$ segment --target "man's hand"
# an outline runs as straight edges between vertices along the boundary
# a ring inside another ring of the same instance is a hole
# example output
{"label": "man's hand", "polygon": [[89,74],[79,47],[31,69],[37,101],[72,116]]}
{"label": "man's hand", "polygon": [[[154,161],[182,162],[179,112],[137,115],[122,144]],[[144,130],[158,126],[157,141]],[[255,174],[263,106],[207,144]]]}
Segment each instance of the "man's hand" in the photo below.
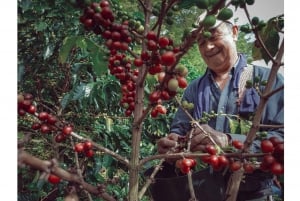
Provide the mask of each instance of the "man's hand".
{"label": "man's hand", "polygon": [[208,144],[214,144],[210,138],[212,138],[215,143],[222,148],[222,147],[226,147],[228,144],[228,136],[225,134],[221,132],[217,131],[206,124],[201,125],[201,126],[210,137],[206,136],[204,132],[199,128],[197,127],[194,132],[193,135],[194,136],[191,140],[191,150],[192,152],[199,151],[205,151],[205,146]]}
{"label": "man's hand", "polygon": [[179,135],[174,133],[170,133],[169,135],[158,140],[157,143],[158,153],[163,154],[167,152],[171,149],[176,147],[177,143],[177,142],[180,137]]}

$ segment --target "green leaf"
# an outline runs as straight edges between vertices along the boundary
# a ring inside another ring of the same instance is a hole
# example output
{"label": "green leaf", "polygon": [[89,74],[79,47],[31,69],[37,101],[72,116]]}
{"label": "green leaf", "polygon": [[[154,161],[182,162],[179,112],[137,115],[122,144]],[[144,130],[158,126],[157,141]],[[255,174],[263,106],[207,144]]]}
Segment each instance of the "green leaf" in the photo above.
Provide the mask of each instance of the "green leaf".
{"label": "green leaf", "polygon": [[38,31],[44,31],[47,27],[48,26],[46,22],[40,21],[36,23],[35,26],[35,30]]}
{"label": "green leaf", "polygon": [[92,54],[91,55],[92,62],[93,64],[93,68],[96,74],[97,75],[99,76],[107,72],[108,64],[108,62],[103,59],[103,58],[105,54],[103,51],[99,52],[101,51],[97,51]]}
{"label": "green leaf", "polygon": [[[262,30],[260,33],[262,40],[270,53],[273,57],[275,56],[278,50],[279,42],[280,38],[278,33],[273,22],[273,19],[270,19],[267,23],[267,24]],[[269,56],[267,54],[264,50],[263,48],[260,48],[262,57],[267,64],[270,60]]]}
{"label": "green leaf", "polygon": [[71,93],[67,93],[67,95],[66,93],[64,97],[63,97],[61,101],[61,105],[62,109],[65,109],[69,102],[71,101],[72,97]]}
{"label": "green leaf", "polygon": [[240,124],[241,134],[245,134],[246,135],[250,130],[252,123],[251,121],[241,119],[240,122]]}
{"label": "green leaf", "polygon": [[181,9],[186,9],[190,8],[196,4],[197,0],[182,0],[178,3],[178,7]]}
{"label": "green leaf", "polygon": [[241,131],[240,124],[238,120],[235,120],[231,118],[228,118],[230,130],[231,134],[232,133],[238,134],[242,132]]}
{"label": "green leaf", "polygon": [[69,53],[71,50],[76,44],[76,43],[78,36],[71,36],[73,37],[68,37],[63,40],[63,43],[61,49],[60,47],[59,58],[59,62],[61,63],[65,63],[69,54]]}
{"label": "green leaf", "polygon": [[102,165],[107,168],[110,167],[113,161],[113,160],[112,156],[108,155],[104,155]]}
{"label": "green leaf", "polygon": [[262,56],[261,49],[256,47],[257,46],[253,45],[252,50],[252,56],[253,60],[261,60],[262,58]]}

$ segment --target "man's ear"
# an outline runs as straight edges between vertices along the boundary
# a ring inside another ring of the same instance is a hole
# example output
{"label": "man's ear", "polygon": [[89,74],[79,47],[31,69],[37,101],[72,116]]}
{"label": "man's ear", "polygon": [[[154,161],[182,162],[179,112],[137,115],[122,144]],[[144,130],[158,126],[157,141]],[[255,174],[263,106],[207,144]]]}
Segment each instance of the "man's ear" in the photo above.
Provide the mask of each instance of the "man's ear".
{"label": "man's ear", "polygon": [[233,25],[232,29],[233,37],[234,41],[237,41],[238,37],[238,26],[237,25]]}

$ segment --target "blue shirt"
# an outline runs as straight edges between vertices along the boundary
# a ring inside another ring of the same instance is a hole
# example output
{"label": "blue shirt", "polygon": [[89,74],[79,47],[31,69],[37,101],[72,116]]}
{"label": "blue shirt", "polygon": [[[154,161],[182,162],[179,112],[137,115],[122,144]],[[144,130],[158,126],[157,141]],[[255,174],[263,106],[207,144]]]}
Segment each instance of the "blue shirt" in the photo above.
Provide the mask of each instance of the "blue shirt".
{"label": "blue shirt", "polygon": [[[238,84],[240,73],[242,68],[247,67],[246,58],[244,55],[240,54],[236,65],[232,69],[230,73],[230,78],[223,90],[219,89],[212,76],[212,72],[208,69],[204,75],[192,81],[183,93],[182,99],[194,104],[194,109],[188,112],[197,120],[201,118],[203,112],[209,112],[213,110],[215,113],[219,113],[239,115],[241,110],[237,104],[238,92]],[[284,112],[283,105],[284,91],[281,90],[270,97],[264,110],[261,121],[262,124],[277,125],[284,125]],[[175,116],[171,125],[170,131],[184,136],[191,128],[190,120],[183,110],[179,108]],[[224,133],[229,133],[232,139],[237,139],[241,141],[244,141],[246,137],[245,135],[230,133],[229,120],[223,115],[219,115],[215,118],[211,119],[208,123],[212,128]],[[258,66],[254,66],[253,73],[253,84],[255,77],[259,77],[262,80],[267,80],[270,72],[269,68]],[[273,129],[265,129],[268,133],[268,137],[276,136],[283,140],[283,128]],[[274,84],[273,89],[283,86],[283,76],[278,73]],[[254,141],[253,151],[257,151],[260,145],[260,141]],[[260,90],[264,90],[262,86]]]}

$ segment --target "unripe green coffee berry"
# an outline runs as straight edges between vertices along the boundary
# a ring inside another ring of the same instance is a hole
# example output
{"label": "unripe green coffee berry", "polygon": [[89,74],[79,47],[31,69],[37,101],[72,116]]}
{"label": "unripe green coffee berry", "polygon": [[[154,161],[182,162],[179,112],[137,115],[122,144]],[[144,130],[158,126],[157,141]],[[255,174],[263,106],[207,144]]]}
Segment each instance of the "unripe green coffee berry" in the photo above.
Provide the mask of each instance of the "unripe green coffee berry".
{"label": "unripe green coffee berry", "polygon": [[212,27],[216,22],[216,17],[213,15],[208,15],[204,18],[203,22],[203,26],[206,28]]}
{"label": "unripe green coffee berry", "polygon": [[253,17],[251,21],[254,26],[258,25],[259,21],[259,18],[257,17]]}
{"label": "unripe green coffee berry", "polygon": [[209,39],[211,37],[212,33],[208,31],[203,31],[202,35],[203,35],[204,38]]}
{"label": "unripe green coffee berry", "polygon": [[196,2],[196,6],[200,9],[207,9],[210,3],[209,0],[199,0]]}
{"label": "unripe green coffee berry", "polygon": [[242,25],[240,28],[241,31],[245,33],[250,33],[251,31],[250,27],[247,23],[246,25]]}
{"label": "unripe green coffee berry", "polygon": [[217,17],[220,21],[221,20],[225,21],[229,19],[233,16],[233,11],[231,9],[227,8],[223,8],[219,13]]}
{"label": "unripe green coffee berry", "polygon": [[249,5],[253,5],[255,2],[255,0],[246,0],[246,4]]}

